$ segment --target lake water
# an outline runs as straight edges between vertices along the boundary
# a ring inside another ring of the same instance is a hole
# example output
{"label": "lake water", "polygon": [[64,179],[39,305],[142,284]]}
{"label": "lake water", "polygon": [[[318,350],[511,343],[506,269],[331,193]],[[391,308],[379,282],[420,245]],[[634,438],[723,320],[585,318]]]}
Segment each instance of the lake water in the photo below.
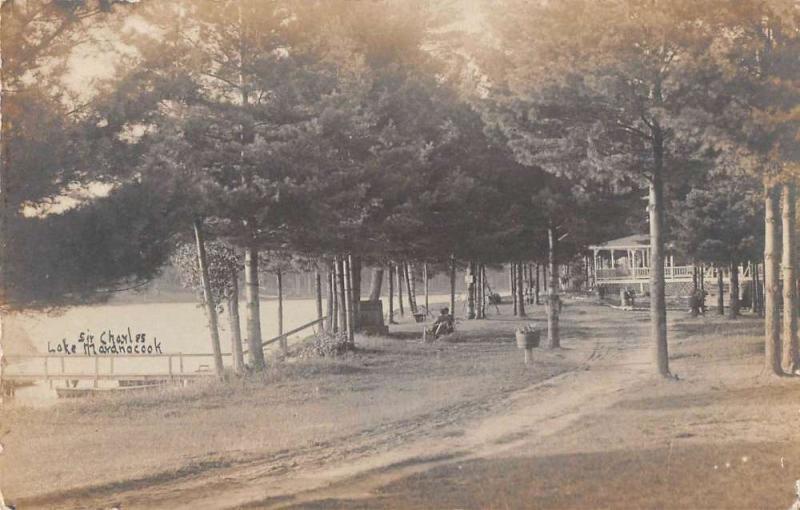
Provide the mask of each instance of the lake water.
{"label": "lake water", "polygon": [[[95,349],[100,347],[99,338],[108,339],[109,335],[143,335],[144,340],[140,345],[159,347],[162,353],[211,353],[212,349],[204,309],[193,303],[148,303],[74,307],[61,314],[15,314],[8,319],[6,352],[9,356],[21,351],[30,352],[30,345],[39,353],[46,353],[63,348],[64,343],[77,347],[76,354],[82,355],[84,343],[78,341],[81,334],[94,336]],[[284,305],[284,332],[317,319],[315,300],[285,300]],[[114,372],[130,374],[167,371],[168,360],[164,358],[147,359],[114,355]],[[278,336],[277,315],[277,300],[261,300],[262,339],[266,340]],[[39,383],[35,386],[17,390],[17,401],[35,405],[41,401],[56,398],[48,383]],[[65,357],[66,372],[93,373],[94,359]],[[219,315],[220,335],[223,353],[231,353],[230,330],[227,312]],[[197,371],[201,365],[213,366],[213,357],[184,358],[184,370]],[[26,367],[9,367],[9,371],[42,370],[42,361],[25,362]],[[51,359],[48,368],[51,373],[56,373],[61,369],[59,361]],[[101,373],[109,371],[108,358],[100,359]],[[289,339],[295,341],[310,334],[312,330],[308,329]],[[242,308],[240,320],[243,336],[245,332],[244,311]],[[91,386],[91,381],[80,381],[79,386]],[[228,355],[225,359],[226,366],[232,361]],[[175,371],[179,360],[173,359]],[[54,383],[63,386],[64,382]]]}
{"label": "lake water", "polygon": [[[159,346],[162,353],[212,353],[204,309],[193,303],[146,303],[74,307],[61,314],[17,314],[8,318],[6,355],[34,350],[44,354],[66,344],[77,346],[77,354],[83,354],[82,348],[84,344],[78,341],[81,334],[94,336],[97,346],[101,335],[106,339],[111,335],[145,335],[143,345]],[[284,300],[284,331],[288,331],[317,319],[316,306],[314,299]],[[138,374],[167,371],[168,360],[164,358],[150,359],[130,357],[121,354],[114,356],[114,373]],[[55,391],[46,383],[38,383],[32,387],[20,388],[16,394],[16,402],[28,405],[47,405],[56,399]],[[266,340],[278,335],[276,300],[261,300],[262,339]],[[94,373],[94,359],[65,357],[65,372]],[[219,315],[219,326],[223,353],[231,353],[230,332],[227,313]],[[200,358],[184,358],[184,371],[200,370],[202,365],[213,367],[213,359],[209,356]],[[42,371],[42,363],[39,359],[12,368],[23,373],[29,370]],[[56,373],[61,369],[59,360],[51,359],[48,366],[49,373]],[[307,329],[290,338],[290,344],[309,335],[311,330]],[[101,358],[100,373],[108,373],[110,367],[108,358]],[[448,300],[448,295],[430,296],[430,303],[442,303]],[[240,319],[243,337],[246,332],[243,305]],[[79,387],[92,386],[92,381],[80,381]],[[65,386],[65,381],[56,381],[55,385]],[[226,366],[232,361],[228,355],[225,359]],[[418,304],[423,304],[423,297],[418,296]],[[177,358],[172,362],[177,371]],[[100,384],[107,386],[116,383],[108,382]],[[270,347],[277,350],[277,343]]]}

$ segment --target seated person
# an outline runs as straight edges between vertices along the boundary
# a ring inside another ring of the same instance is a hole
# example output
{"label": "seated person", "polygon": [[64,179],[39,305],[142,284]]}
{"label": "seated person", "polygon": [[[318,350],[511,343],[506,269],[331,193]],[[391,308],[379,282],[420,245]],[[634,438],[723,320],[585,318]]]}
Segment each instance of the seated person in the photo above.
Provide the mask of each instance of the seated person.
{"label": "seated person", "polygon": [[431,327],[431,331],[436,339],[437,338],[443,335],[451,333],[454,331],[453,317],[449,313],[449,309],[445,307],[440,310],[440,314]]}

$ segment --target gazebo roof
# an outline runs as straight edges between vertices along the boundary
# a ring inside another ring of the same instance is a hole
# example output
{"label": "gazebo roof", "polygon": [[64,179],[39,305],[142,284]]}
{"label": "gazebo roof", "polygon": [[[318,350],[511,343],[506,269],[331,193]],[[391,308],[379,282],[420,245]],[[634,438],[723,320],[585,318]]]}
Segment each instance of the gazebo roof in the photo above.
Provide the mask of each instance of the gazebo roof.
{"label": "gazebo roof", "polygon": [[590,249],[596,250],[607,249],[633,249],[646,247],[650,247],[650,236],[647,234],[636,234],[608,241],[598,245],[590,246]]}

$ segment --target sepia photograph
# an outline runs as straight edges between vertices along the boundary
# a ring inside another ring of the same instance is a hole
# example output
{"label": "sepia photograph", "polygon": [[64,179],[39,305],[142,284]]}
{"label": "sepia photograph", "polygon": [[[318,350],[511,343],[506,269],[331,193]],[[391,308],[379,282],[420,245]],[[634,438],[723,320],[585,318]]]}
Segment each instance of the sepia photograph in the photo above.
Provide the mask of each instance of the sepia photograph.
{"label": "sepia photograph", "polygon": [[800,510],[800,194],[800,0],[0,0],[0,510],[390,509],[395,510],[722,510]]}

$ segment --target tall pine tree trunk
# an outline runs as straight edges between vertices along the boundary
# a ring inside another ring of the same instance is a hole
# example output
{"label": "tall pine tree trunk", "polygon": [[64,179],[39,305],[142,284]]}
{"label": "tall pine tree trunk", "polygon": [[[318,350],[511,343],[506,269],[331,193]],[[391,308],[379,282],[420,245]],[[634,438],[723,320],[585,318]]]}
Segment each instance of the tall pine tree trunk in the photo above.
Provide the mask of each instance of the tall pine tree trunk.
{"label": "tall pine tree trunk", "polygon": [[723,316],[724,314],[724,290],[723,269],[721,265],[717,265],[717,290],[718,294],[717,299],[717,309],[718,315]]}
{"label": "tall pine tree trunk", "polygon": [[348,341],[352,346],[354,343],[355,321],[354,291],[353,288],[354,283],[353,264],[353,259],[352,255],[348,255],[344,262],[345,270],[345,301],[347,313],[347,321]]}
{"label": "tall pine tree trunk", "polygon": [[335,302],[335,286],[334,271],[332,265],[329,263],[327,279],[327,313],[328,317],[326,322],[327,324],[327,331],[330,333],[336,333],[335,319],[336,315]]}
{"label": "tall pine tree trunk", "polygon": [[338,317],[337,319],[339,332],[344,334],[347,337],[349,331],[348,328],[348,317],[346,301],[345,280],[345,272],[344,263],[341,256],[337,256],[335,259],[336,273],[336,282]]}
{"label": "tall pine tree trunk", "polygon": [[395,324],[394,317],[394,265],[390,263],[388,267],[388,281],[387,279],[388,287],[388,324]]}
{"label": "tall pine tree trunk", "polygon": [[699,303],[697,302],[699,278],[697,265],[693,263],[692,274],[692,293],[689,302],[690,308],[690,312],[692,317],[697,317],[699,313]]}
{"label": "tall pine tree trunk", "polygon": [[[592,287],[591,282],[590,264],[588,256],[584,256],[583,260],[584,264],[584,274],[585,282],[584,289],[586,292],[590,292]],[[635,258],[634,260],[634,268],[635,266]]]}
{"label": "tall pine tree trunk", "polygon": [[528,263],[529,273],[529,294],[528,301],[530,305],[534,305],[535,301],[534,297],[535,291],[534,289],[536,278],[534,274],[534,263]]}
{"label": "tall pine tree trunk", "polygon": [[405,284],[406,296],[408,307],[412,315],[416,313],[414,306],[412,295],[410,277],[408,269],[408,265],[405,261],[402,264],[403,279]]}
{"label": "tall pine tree trunk", "polygon": [[758,314],[759,304],[758,277],[757,265],[752,262],[748,263],[750,268],[751,280],[750,286],[752,298],[751,303],[751,312],[756,315]]}
{"label": "tall pine tree trunk", "polygon": [[425,312],[426,316],[430,315],[429,294],[429,283],[428,266],[427,262],[423,262],[423,271],[424,293],[424,300]]}
{"label": "tall pine tree trunk", "polygon": [[451,255],[450,262],[450,305],[449,310],[452,317],[455,317],[455,298],[456,276],[456,260],[454,255]]}
{"label": "tall pine tree trunk", "polygon": [[231,287],[227,302],[231,341],[233,366],[233,370],[236,375],[242,374],[244,367],[243,351],[241,333],[239,311],[239,302],[238,271],[233,269],[230,276]]}
{"label": "tall pine tree trunk", "polygon": [[739,316],[740,308],[740,298],[739,275],[739,271],[738,262],[734,260],[731,264],[730,271],[730,279],[729,318],[734,319]]}
{"label": "tall pine tree trunk", "polygon": [[361,261],[361,257],[350,255],[349,260],[348,258],[350,264],[349,269],[351,276],[352,290],[352,309],[353,331],[358,331],[360,327],[360,312],[361,290],[361,270],[362,266]]}
{"label": "tall pine tree trunk", "polygon": [[794,267],[796,261],[795,248],[795,188],[794,184],[789,183],[782,186],[782,227],[783,237],[782,241],[783,297],[783,317],[782,366],[786,373],[793,374],[797,368],[798,354],[798,339],[797,294],[796,275]]}
{"label": "tall pine tree trunk", "polygon": [[761,304],[760,317],[765,319],[766,313],[766,259],[762,255],[761,262],[761,271],[760,275],[761,281]]}
{"label": "tall pine tree trunk", "polygon": [[524,282],[525,264],[518,264],[516,273],[517,280],[516,284],[517,298],[517,311],[519,317],[526,317],[524,291]]}
{"label": "tall pine tree trunk", "polygon": [[[246,327],[249,357],[251,369],[256,372],[262,372],[266,365],[263,351],[260,315],[259,279],[258,270],[258,249],[256,245],[256,228],[255,221],[251,219],[244,222],[244,226],[250,237],[248,245],[245,249],[245,273]],[[239,80],[238,84],[242,106],[246,108],[249,102],[249,92],[244,77],[244,71],[248,56],[246,51],[244,15],[241,8],[241,4],[238,4],[239,50]],[[240,161],[244,164],[245,153],[244,146],[253,142],[253,128],[249,123],[243,123],[241,127],[240,140],[242,148],[240,152]],[[242,173],[241,180],[249,187],[250,183],[246,174]]]}
{"label": "tall pine tree trunk", "polygon": [[551,224],[548,228],[548,244],[549,248],[548,253],[549,273],[551,280],[549,283],[547,293],[547,307],[548,341],[550,349],[560,348],[560,331],[559,324],[560,302],[560,297],[558,293],[558,276],[557,245],[558,241],[555,227]]}
{"label": "tall pine tree trunk", "polygon": [[317,269],[314,274],[315,292],[317,314],[317,318],[322,324],[323,314],[323,310],[322,285],[320,271]]}
{"label": "tall pine tree trunk", "polygon": [[528,263],[529,273],[529,302],[531,305],[535,304],[534,293],[534,286],[536,281],[536,277],[533,272],[534,270],[534,263]]}
{"label": "tall pine tree trunk", "polygon": [[245,248],[245,286],[246,308],[246,327],[250,365],[252,370],[256,372],[264,371],[265,365],[265,360],[262,345],[260,314],[258,261],[258,250],[254,245],[254,239],[251,245]]}
{"label": "tall pine tree trunk", "polygon": [[480,267],[481,289],[481,299],[480,303],[481,311],[481,318],[486,320],[487,296],[486,291],[488,287],[486,277],[486,269],[485,264],[481,264]]}
{"label": "tall pine tree trunk", "polygon": [[409,304],[412,314],[418,314],[418,309],[416,299],[416,283],[414,267],[412,263],[406,263],[406,276],[408,284],[408,290]]}
{"label": "tall pine tree trunk", "polygon": [[380,300],[382,288],[384,270],[383,267],[377,267],[372,269],[372,276],[371,280],[369,300],[373,302],[376,302]]}
{"label": "tall pine tree trunk", "polygon": [[479,304],[478,302],[480,318],[482,319],[486,319],[486,306],[487,298],[486,291],[487,287],[485,267],[484,263],[480,263],[478,267],[479,285]]}
{"label": "tall pine tree trunk", "polygon": [[399,263],[396,267],[397,280],[398,300],[398,305],[401,318],[404,316],[403,289],[404,281],[404,277],[403,264]]}
{"label": "tall pine tree trunk", "polygon": [[475,262],[471,261],[468,265],[467,299],[468,299],[467,319],[475,319],[476,315],[475,310],[475,292],[476,288],[475,281]]}
{"label": "tall pine tree trunk", "polygon": [[476,262],[475,269],[475,281],[476,315],[476,319],[484,319],[481,303],[482,305],[482,287],[483,283],[481,271],[481,264]]}
{"label": "tall pine tree trunk", "polygon": [[223,378],[223,364],[219,334],[217,310],[216,304],[209,277],[209,272],[202,226],[202,220],[194,219],[194,229],[196,244],[198,267],[200,275],[209,330],[211,338],[212,350],[214,358],[215,372],[219,378]]}
{"label": "tall pine tree trunk", "polygon": [[548,264],[543,264],[543,271],[542,269],[543,279],[543,289],[546,295],[548,292],[549,287],[548,268]]}
{"label": "tall pine tree trunk", "polygon": [[763,318],[763,290],[761,286],[760,271],[760,264],[756,261],[753,265],[753,269],[754,309],[753,308],[754,313]]}
{"label": "tall pine tree trunk", "polygon": [[706,310],[705,303],[706,292],[705,291],[705,267],[701,265],[700,272],[699,280],[700,286],[700,297],[701,295],[700,304],[700,312],[704,315]]}
{"label": "tall pine tree trunk", "polygon": [[[279,336],[283,335],[284,331],[283,294],[283,276],[282,272],[279,268],[275,274],[276,278],[277,292],[277,310],[278,332]],[[288,342],[286,338],[281,338],[279,342],[281,350],[285,353],[288,348]]]}
{"label": "tall pine tree trunk", "polygon": [[765,182],[765,249],[764,253],[765,267],[764,281],[765,289],[765,360],[766,368],[775,375],[782,375],[781,356],[780,322],[779,307],[779,262],[776,251],[780,241],[777,223],[779,204],[773,187]]}
{"label": "tall pine tree trunk", "polygon": [[513,315],[517,317],[519,308],[518,305],[516,287],[517,282],[516,273],[516,264],[512,262],[509,267],[509,282],[513,307]]}
{"label": "tall pine tree trunk", "polygon": [[664,377],[670,376],[668,358],[666,301],[665,292],[664,257],[664,214],[663,191],[663,135],[659,127],[655,124],[653,142],[654,165],[649,195],[649,215],[651,254],[650,289],[651,297],[650,309],[651,323],[651,337],[655,344],[656,363],[658,371]]}

